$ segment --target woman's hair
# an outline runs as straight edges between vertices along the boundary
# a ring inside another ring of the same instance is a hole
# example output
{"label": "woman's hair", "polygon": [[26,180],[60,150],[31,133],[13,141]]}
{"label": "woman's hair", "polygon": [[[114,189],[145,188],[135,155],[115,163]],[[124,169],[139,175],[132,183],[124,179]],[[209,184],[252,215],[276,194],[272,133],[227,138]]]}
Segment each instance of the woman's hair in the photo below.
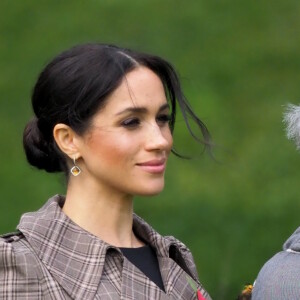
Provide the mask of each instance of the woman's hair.
{"label": "woman's hair", "polygon": [[287,127],[286,129],[288,138],[295,141],[298,150],[300,150],[300,106],[296,106],[291,104],[289,104],[284,114],[284,123],[285,121]]}
{"label": "woman's hair", "polygon": [[[23,143],[27,159],[30,164],[40,169],[44,169],[48,172],[68,172],[67,161],[66,157],[57,146],[53,136],[53,129],[56,124],[63,123],[69,126],[78,134],[82,134],[89,128],[91,119],[103,106],[107,98],[120,84],[126,74],[139,66],[143,66],[152,70],[161,80],[164,86],[167,98],[170,103],[171,109],[170,129],[173,133],[175,123],[176,111],[176,102],[178,103],[189,131],[195,139],[206,146],[210,146],[210,135],[204,123],[195,115],[183,94],[178,77],[172,65],[160,57],[122,48],[112,45],[94,43],[79,45],[61,53],[48,64],[41,73],[33,90],[32,99],[32,104],[35,116],[25,127],[23,138]],[[191,128],[189,119],[193,120],[201,130],[203,139],[199,138]],[[179,156],[173,149],[175,154]]]}

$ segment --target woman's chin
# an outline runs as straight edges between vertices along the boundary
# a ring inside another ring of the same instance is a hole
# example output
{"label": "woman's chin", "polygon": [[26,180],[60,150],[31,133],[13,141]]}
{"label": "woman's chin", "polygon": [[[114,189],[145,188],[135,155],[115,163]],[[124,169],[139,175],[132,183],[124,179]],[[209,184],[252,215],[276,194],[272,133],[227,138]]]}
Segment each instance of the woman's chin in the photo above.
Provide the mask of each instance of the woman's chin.
{"label": "woman's chin", "polygon": [[137,195],[142,196],[154,196],[159,194],[163,191],[164,187],[164,182],[161,183],[152,185],[148,185],[140,188],[136,193]]}

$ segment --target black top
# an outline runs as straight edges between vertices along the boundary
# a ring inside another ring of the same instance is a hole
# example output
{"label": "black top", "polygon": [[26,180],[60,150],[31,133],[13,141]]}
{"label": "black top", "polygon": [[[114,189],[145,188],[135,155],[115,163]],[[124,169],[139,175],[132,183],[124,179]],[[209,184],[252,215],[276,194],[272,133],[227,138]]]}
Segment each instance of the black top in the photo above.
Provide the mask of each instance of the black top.
{"label": "black top", "polygon": [[158,261],[155,251],[148,245],[142,247],[136,248],[120,248],[124,256],[133,264],[139,269],[153,282],[162,290],[165,291],[162,279],[160,272]]}

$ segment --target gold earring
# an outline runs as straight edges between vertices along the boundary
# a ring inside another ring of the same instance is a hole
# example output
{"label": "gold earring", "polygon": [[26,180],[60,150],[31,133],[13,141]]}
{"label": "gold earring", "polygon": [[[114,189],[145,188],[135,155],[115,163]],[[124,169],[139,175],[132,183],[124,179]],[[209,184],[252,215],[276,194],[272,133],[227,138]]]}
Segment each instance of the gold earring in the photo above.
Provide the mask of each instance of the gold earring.
{"label": "gold earring", "polygon": [[81,170],[77,164],[76,166],[76,160],[74,156],[73,161],[74,166],[71,168],[71,170],[70,171],[72,175],[76,177],[77,176],[81,173]]}

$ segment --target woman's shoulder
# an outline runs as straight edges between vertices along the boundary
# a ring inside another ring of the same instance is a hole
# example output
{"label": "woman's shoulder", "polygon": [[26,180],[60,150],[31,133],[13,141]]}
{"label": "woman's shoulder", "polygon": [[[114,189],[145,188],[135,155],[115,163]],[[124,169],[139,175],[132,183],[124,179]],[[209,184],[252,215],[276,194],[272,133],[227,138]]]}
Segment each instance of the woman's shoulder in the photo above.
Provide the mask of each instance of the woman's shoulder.
{"label": "woman's shoulder", "polygon": [[281,251],[276,254],[264,264],[257,277],[253,291],[252,299],[300,299],[300,284],[299,286],[300,278],[300,231],[298,228],[295,232],[285,243],[283,247],[283,251]]}
{"label": "woman's shoulder", "polygon": [[23,237],[22,233],[18,231],[14,232],[5,234],[0,236],[0,264],[1,268],[5,265],[6,265],[15,260],[16,256],[16,252],[17,254],[21,244],[19,242]]}
{"label": "woman's shoulder", "polygon": [[280,252],[275,255],[268,261],[264,265],[260,271],[254,285],[253,294],[253,299],[275,299],[279,300],[290,299],[300,299],[300,253],[286,250]]}
{"label": "woman's shoulder", "polygon": [[30,252],[28,245],[24,236],[20,231],[16,231],[16,232],[9,233],[1,235],[0,236],[0,259],[1,263],[5,263],[5,261],[21,256],[23,256]]}
{"label": "woman's shoulder", "polygon": [[[24,277],[37,279],[36,270],[37,261],[34,254],[24,236],[20,231],[16,232],[7,234],[0,236],[0,286],[3,286],[3,283],[12,284],[11,280],[12,281],[24,280]],[[5,281],[10,280],[10,283]]]}

